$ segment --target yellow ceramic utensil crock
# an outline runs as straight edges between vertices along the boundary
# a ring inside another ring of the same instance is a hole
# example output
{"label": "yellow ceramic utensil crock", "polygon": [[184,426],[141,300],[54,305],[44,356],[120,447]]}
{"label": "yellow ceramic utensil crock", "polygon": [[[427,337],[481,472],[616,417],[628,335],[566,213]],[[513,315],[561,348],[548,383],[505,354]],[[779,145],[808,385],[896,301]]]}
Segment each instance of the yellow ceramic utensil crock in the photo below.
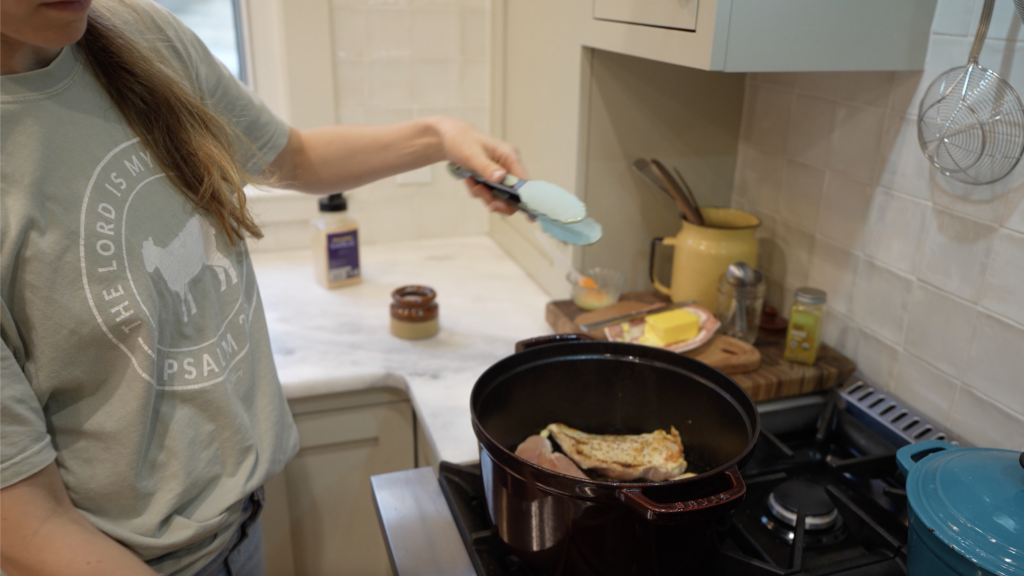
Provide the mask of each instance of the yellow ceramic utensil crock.
{"label": "yellow ceramic utensil crock", "polygon": [[[700,226],[684,220],[676,237],[657,238],[652,242],[651,255],[651,278],[656,290],[670,296],[673,302],[697,300],[698,305],[708,310],[716,310],[718,296],[717,289],[719,278],[730,264],[741,261],[757,268],[758,247],[755,232],[762,222],[756,216],[740,210],[716,207],[701,207],[705,225]],[[654,252],[659,244],[674,246],[674,252],[670,288],[657,280]]]}

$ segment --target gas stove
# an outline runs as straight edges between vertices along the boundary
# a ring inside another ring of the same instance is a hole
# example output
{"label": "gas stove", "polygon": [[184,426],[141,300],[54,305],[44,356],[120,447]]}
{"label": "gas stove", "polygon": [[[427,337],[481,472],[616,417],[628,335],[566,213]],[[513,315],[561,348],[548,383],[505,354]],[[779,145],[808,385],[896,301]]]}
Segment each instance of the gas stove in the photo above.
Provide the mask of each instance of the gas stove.
{"label": "gas stove", "polygon": [[[836,575],[879,576],[906,575],[907,511],[903,480],[896,471],[895,452],[900,446],[932,438],[956,442],[957,438],[903,404],[862,381],[853,379],[841,388],[828,392],[759,403],[762,427],[753,455],[742,474],[747,487],[747,496],[721,534],[720,552],[705,570],[705,574],[757,576],[766,575]],[[541,575],[508,553],[490,526],[478,465],[440,464],[440,486],[478,576],[529,576]]]}

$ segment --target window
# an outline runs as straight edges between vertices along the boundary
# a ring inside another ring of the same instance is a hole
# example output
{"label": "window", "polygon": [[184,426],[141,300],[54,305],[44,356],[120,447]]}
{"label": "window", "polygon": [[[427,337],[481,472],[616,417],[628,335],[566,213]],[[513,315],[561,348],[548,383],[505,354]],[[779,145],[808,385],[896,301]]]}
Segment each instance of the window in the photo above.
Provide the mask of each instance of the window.
{"label": "window", "polygon": [[244,66],[239,0],[156,0],[168,9],[197,34],[215,56],[240,80],[245,81],[246,77]]}

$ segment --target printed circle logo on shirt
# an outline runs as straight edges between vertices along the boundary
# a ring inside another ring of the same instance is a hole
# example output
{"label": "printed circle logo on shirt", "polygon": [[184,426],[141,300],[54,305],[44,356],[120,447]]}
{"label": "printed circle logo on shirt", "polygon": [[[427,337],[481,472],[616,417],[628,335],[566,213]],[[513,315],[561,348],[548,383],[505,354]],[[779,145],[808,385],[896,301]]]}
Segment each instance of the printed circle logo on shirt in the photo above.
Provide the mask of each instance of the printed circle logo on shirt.
{"label": "printed circle logo on shirt", "polygon": [[256,300],[255,285],[244,254],[244,243],[232,247],[215,223],[196,212],[136,138],[113,149],[95,169],[83,200],[80,227],[80,252],[84,289],[98,323],[110,340],[129,356],[139,375],[158,388],[180,390],[200,388],[238,378],[245,363],[239,362],[249,350],[249,318]]}

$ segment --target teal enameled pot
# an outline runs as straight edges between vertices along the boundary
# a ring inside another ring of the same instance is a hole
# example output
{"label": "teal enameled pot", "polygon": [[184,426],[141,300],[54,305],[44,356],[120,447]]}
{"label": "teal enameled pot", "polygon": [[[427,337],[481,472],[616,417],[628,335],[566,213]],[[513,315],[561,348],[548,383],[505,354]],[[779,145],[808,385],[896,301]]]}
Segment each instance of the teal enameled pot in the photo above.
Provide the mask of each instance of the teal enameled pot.
{"label": "teal enameled pot", "polygon": [[935,576],[954,575],[971,576],[994,575],[1003,576],[1024,575],[1024,455],[1014,451],[984,448],[963,448],[942,441],[930,440],[900,448],[897,453],[897,464],[905,476],[909,505],[908,573],[912,576]]}

